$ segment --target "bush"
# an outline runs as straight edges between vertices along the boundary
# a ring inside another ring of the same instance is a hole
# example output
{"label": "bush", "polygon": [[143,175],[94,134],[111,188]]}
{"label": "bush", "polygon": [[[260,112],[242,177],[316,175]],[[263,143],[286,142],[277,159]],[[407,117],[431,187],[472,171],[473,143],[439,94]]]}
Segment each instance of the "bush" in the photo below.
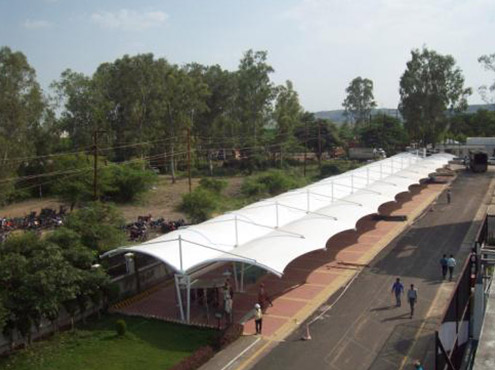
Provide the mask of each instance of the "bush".
{"label": "bush", "polygon": [[144,169],[144,164],[140,162],[121,165],[112,164],[104,169],[109,173],[109,189],[105,191],[105,195],[110,197],[115,200],[121,202],[126,202],[134,200],[138,195],[147,191],[156,181],[157,177],[155,173],[151,170]]}
{"label": "bush", "polygon": [[180,206],[180,210],[185,212],[188,217],[193,223],[197,223],[202,222],[210,218],[213,212],[216,208],[218,201],[216,197],[212,192],[199,187],[192,192],[182,196],[182,202]]}
{"label": "bush", "polygon": [[320,171],[320,178],[324,178],[340,174],[351,170],[360,167],[360,163],[355,161],[345,160],[334,160],[327,163],[323,164]]}
{"label": "bush", "polygon": [[177,364],[169,370],[193,370],[197,369],[211,359],[214,355],[214,349],[210,346],[203,346],[198,349],[194,352],[189,357],[185,358]]}
{"label": "bush", "polygon": [[127,328],[126,322],[124,320],[120,319],[115,322],[115,329],[117,333],[118,336],[122,336],[126,334]]}
{"label": "bush", "polygon": [[204,189],[208,190],[214,193],[219,194],[226,188],[227,184],[227,182],[223,180],[208,178],[205,177],[200,180],[200,186]]}
{"label": "bush", "polygon": [[276,195],[302,185],[301,181],[281,170],[270,170],[263,174],[245,180],[241,188],[242,193],[247,196],[256,196],[264,193],[268,193],[271,195]]}
{"label": "bush", "polygon": [[267,192],[267,188],[265,184],[261,183],[256,179],[258,178],[247,178],[243,183],[241,187],[241,192],[246,196],[252,197],[253,196],[257,196],[263,194]]}
{"label": "bush", "polygon": [[340,174],[341,172],[340,168],[335,164],[331,163],[327,164],[322,165],[320,172],[320,177],[323,178],[324,178]]}

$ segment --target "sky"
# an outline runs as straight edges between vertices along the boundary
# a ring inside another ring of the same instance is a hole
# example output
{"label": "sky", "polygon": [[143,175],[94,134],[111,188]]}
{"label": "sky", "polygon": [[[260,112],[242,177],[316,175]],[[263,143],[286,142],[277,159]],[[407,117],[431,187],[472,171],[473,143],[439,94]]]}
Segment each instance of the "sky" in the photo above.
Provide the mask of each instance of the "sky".
{"label": "sky", "polygon": [[406,67],[412,49],[426,47],[439,53],[452,55],[463,72],[466,86],[474,88],[469,104],[483,103],[477,90],[480,85],[491,84],[495,77],[492,73],[484,70],[477,60],[482,55],[495,53],[493,38],[495,30],[495,0],[125,0],[0,0],[0,45],[23,52],[37,72],[38,81],[46,91],[66,68],[91,75],[101,63],[114,61],[126,54],[151,53],[179,65],[195,62],[207,65],[218,64],[229,70],[235,70],[244,52],[249,49],[268,51],[268,62],[276,70],[271,79],[279,85],[290,79],[299,93],[301,103],[307,111],[341,109],[346,87],[357,75],[374,81],[374,96],[379,107],[396,108],[399,101],[399,80]]}

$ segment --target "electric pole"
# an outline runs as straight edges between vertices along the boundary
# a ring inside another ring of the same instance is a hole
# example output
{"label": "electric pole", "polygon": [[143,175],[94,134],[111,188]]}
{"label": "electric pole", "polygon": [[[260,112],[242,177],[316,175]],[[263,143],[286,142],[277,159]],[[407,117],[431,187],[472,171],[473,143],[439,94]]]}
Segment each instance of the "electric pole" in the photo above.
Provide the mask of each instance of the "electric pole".
{"label": "electric pole", "polygon": [[93,151],[94,159],[94,164],[93,185],[93,195],[94,201],[97,201],[99,197],[98,196],[98,139],[98,135],[105,132],[105,130],[95,130],[93,134],[93,145],[94,153]]}
{"label": "electric pole", "polygon": [[318,121],[318,163],[320,171],[321,169],[321,158],[322,154],[321,147],[321,121]]}
{"label": "electric pole", "polygon": [[305,136],[304,155],[303,172],[304,178],[306,175],[306,171],[307,153],[308,137],[308,124],[306,119],[305,126]]}
{"label": "electric pole", "polygon": [[188,176],[189,192],[190,194],[192,190],[191,171],[191,154],[190,135],[190,128],[187,128],[187,150]]}

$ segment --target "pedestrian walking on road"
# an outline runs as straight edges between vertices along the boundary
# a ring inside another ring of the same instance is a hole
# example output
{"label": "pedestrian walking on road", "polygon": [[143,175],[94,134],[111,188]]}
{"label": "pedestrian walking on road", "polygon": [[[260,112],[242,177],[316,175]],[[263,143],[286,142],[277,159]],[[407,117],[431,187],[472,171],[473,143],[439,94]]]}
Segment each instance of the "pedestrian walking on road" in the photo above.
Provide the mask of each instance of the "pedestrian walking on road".
{"label": "pedestrian walking on road", "polygon": [[255,306],[255,326],[257,336],[258,334],[261,335],[262,329],[262,316],[263,316],[260,304],[256,303]]}
{"label": "pedestrian walking on road", "polygon": [[414,287],[414,284],[411,284],[407,294],[408,301],[410,306],[410,318],[412,318],[414,314],[414,307],[417,301],[417,291]]}
{"label": "pedestrian walking on road", "polygon": [[441,265],[443,279],[445,279],[447,275],[448,267],[448,259],[446,254],[444,254],[440,261],[440,265]]}
{"label": "pedestrian walking on road", "polygon": [[400,307],[401,305],[401,295],[403,294],[404,290],[403,284],[400,282],[400,278],[397,278],[395,283],[393,284],[392,289],[392,293],[395,294],[396,302],[396,307]]}
{"label": "pedestrian walking on road", "polygon": [[447,203],[450,204],[451,202],[451,191],[450,187],[447,191]]}
{"label": "pedestrian walking on road", "polygon": [[456,261],[453,255],[451,254],[447,261],[448,268],[449,272],[449,281],[451,281],[453,276],[454,267],[456,266]]}

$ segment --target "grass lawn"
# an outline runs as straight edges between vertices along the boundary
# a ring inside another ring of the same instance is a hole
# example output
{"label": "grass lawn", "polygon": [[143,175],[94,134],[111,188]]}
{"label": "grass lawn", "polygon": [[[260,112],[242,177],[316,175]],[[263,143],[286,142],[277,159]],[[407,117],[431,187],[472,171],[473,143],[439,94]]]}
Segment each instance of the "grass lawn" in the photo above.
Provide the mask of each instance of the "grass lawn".
{"label": "grass lawn", "polygon": [[[150,319],[125,317],[118,315],[108,315],[100,320],[78,328],[74,333],[64,332],[48,340],[34,344],[31,348],[19,352],[9,358],[0,360],[0,369],[31,370],[147,370],[159,369],[164,370],[169,368],[198,348],[209,343],[215,334],[213,330],[201,329],[178,325]],[[124,319],[127,324],[127,333],[122,337],[117,336],[114,327],[117,319]]]}

